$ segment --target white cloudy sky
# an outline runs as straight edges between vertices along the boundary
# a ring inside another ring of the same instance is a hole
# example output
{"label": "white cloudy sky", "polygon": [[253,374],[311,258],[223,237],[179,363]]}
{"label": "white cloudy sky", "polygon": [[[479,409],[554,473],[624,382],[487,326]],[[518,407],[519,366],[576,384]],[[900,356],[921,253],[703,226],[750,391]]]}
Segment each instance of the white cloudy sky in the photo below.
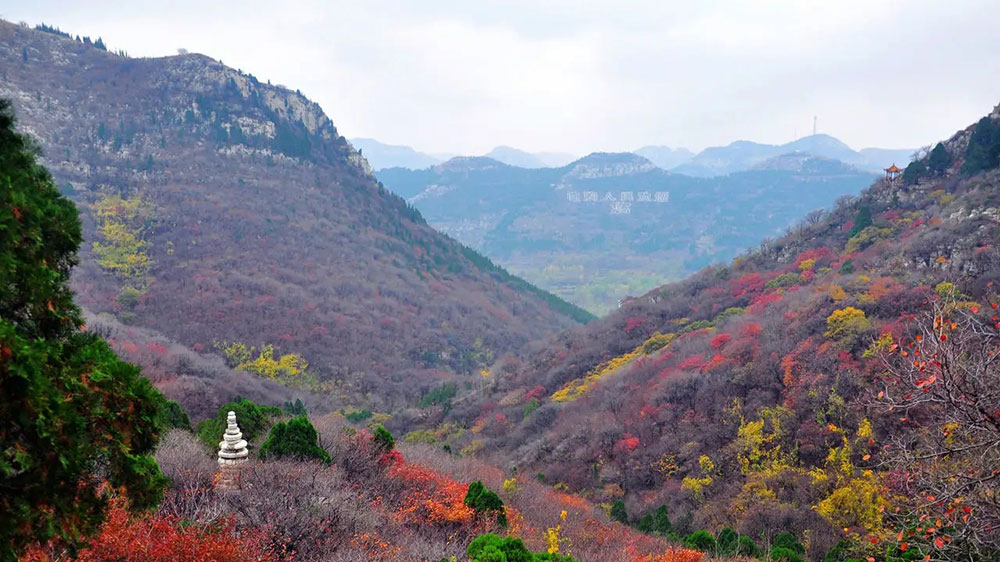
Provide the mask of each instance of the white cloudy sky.
{"label": "white cloudy sky", "polygon": [[45,22],[79,35],[102,36],[112,49],[125,48],[132,56],[164,56],[182,47],[303,92],[320,103],[346,137],[370,137],[431,152],[482,153],[499,144],[580,154],[598,150],[630,150],[650,143],[701,149],[739,139],[778,143],[809,133],[816,114],[820,129],[854,146],[914,147],[942,138],[986,113],[1000,101],[1000,4],[997,0],[783,0],[777,1],[545,0],[377,0],[281,2],[176,0],[171,2],[0,0],[0,17],[14,21]]}

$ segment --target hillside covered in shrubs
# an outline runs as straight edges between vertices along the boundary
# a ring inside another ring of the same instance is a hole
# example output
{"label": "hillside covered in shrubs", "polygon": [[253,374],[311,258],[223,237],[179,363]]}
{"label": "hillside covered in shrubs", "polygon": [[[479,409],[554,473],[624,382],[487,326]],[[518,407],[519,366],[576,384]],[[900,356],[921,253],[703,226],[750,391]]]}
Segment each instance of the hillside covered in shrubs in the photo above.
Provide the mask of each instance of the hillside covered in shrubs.
{"label": "hillside covered in shrubs", "polygon": [[488,375],[481,395],[458,396],[450,407],[428,417],[469,431],[429,432],[438,445],[467,451],[614,509],[620,519],[648,530],[664,504],[680,534],[728,528],[770,544],[777,533],[790,533],[805,547],[804,557],[819,561],[837,546],[835,559],[878,557],[987,560],[997,557],[1000,517],[997,507],[1000,429],[996,390],[1000,382],[994,359],[998,344],[996,282],[1000,280],[1000,190],[998,109],[939,145],[895,181],[878,181],[859,196],[842,198],[830,212],[810,217],[780,239],[765,242],[728,264],[709,267],[681,282],[664,286],[632,300],[598,322],[564,332],[526,361],[503,357]]}
{"label": "hillside covered in shrubs", "polygon": [[513,353],[528,342],[589,319],[591,315],[511,275],[482,256],[431,229],[417,211],[379,185],[364,160],[317,105],[298,92],[270,84],[200,54],[135,59],[112,53],[46,28],[33,29],[0,20],[0,56],[3,60],[0,97],[12,100],[22,131],[31,133],[60,191],[78,205],[84,241],[72,282],[81,306],[106,324],[120,323],[140,334],[116,340],[139,347],[132,360],[185,364],[174,379],[157,382],[191,411],[210,412],[233,397],[214,375],[219,369],[191,360],[190,354],[224,355],[217,345],[242,346],[253,356],[221,366],[273,381],[302,395],[309,393],[336,408],[355,404],[397,408],[442,382],[479,370],[481,353]]}

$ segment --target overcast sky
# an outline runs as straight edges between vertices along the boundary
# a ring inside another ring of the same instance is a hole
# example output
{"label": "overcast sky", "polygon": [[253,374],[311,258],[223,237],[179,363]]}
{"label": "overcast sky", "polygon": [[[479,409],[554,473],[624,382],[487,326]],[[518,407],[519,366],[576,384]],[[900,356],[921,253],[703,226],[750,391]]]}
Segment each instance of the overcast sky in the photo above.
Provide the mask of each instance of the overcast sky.
{"label": "overcast sky", "polygon": [[482,154],[500,143],[534,151],[549,150],[583,154],[596,150],[623,151],[651,144],[697,149],[743,139],[780,144],[811,132],[814,114],[821,132],[832,134],[854,147],[916,147],[946,137],[985,114],[1000,101],[1000,3],[996,0],[901,1],[859,0],[718,1],[618,0],[609,2],[520,0],[285,2],[175,0],[171,2],[0,0],[0,17],[13,21],[46,22],[78,35],[101,36],[112,49],[123,49],[133,56],[166,56],[184,47],[296,90],[317,101],[346,137],[368,137],[429,152]]}

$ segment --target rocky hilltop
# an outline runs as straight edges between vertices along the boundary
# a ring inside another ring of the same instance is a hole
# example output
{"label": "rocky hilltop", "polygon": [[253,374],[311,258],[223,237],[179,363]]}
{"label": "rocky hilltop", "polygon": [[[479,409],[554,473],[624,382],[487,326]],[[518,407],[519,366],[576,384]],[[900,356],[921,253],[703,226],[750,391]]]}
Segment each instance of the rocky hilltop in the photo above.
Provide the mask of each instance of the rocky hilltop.
{"label": "rocky hilltop", "polygon": [[63,36],[0,21],[1,97],[13,99],[22,130],[35,138],[59,186],[80,206],[87,241],[73,282],[81,304],[94,314],[111,315],[124,324],[156,331],[196,352],[210,353],[226,344],[256,348],[244,363],[270,354],[290,378],[281,382],[346,404],[378,400],[389,404],[419,396],[421,390],[473,370],[493,354],[517,350],[527,342],[589,318],[588,314],[506,273],[481,256],[431,229],[416,210],[377,183],[365,159],[344,139],[318,105],[296,91],[272,85],[203,55],[191,54],[150,59],[130,59]]}

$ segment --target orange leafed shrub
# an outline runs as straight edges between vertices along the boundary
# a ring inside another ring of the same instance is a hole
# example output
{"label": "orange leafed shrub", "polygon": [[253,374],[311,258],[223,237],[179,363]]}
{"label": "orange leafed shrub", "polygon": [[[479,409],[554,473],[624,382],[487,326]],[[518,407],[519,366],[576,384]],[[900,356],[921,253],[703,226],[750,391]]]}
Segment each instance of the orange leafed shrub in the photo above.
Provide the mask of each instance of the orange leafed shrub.
{"label": "orange leafed shrub", "polygon": [[[180,517],[162,516],[137,517],[129,512],[125,500],[115,497],[99,535],[77,555],[76,562],[103,562],[115,560],[127,560],[131,562],[277,562],[291,560],[290,556],[277,552],[271,547],[267,533],[259,529],[249,529],[236,532],[232,520],[224,520],[212,526],[183,525]],[[22,558],[22,562],[49,562],[66,559],[59,556],[54,557],[45,549],[36,546]]]}
{"label": "orange leafed shrub", "polygon": [[405,497],[402,505],[397,513],[400,518],[407,522],[422,524],[428,522],[439,525],[463,525],[472,523],[474,511],[464,504],[464,498],[468,490],[468,485],[445,478],[426,468],[403,462],[392,466],[390,473],[392,477],[406,482],[411,490]]}

